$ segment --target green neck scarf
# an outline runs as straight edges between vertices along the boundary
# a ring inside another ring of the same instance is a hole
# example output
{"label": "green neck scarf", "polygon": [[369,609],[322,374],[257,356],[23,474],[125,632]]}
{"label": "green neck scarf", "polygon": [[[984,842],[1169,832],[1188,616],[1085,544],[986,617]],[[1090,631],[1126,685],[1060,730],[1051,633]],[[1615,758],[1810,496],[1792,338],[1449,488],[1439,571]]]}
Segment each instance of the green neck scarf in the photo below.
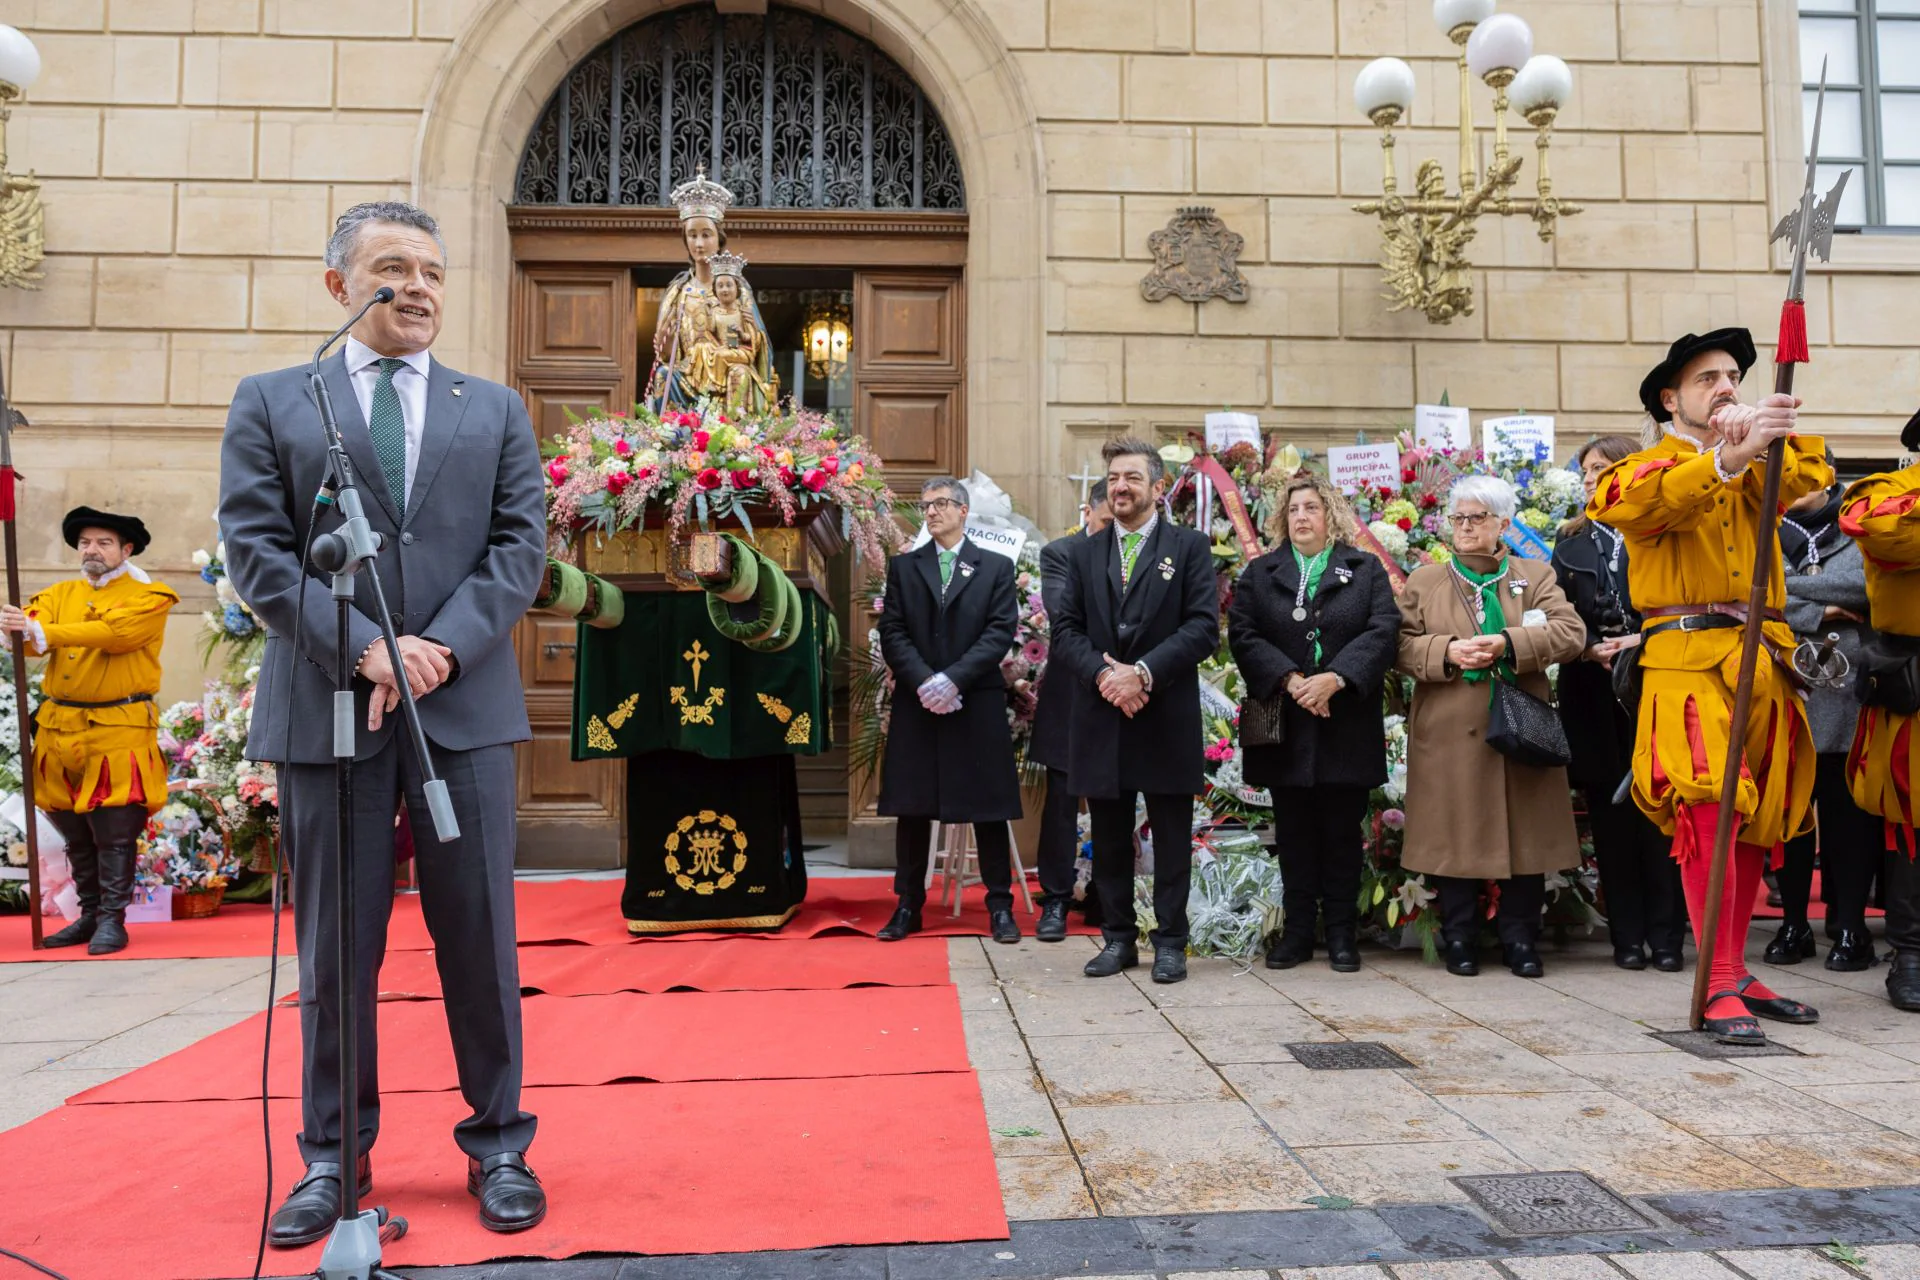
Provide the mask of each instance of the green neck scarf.
{"label": "green neck scarf", "polygon": [[[1456,557],[1452,562],[1452,570],[1471,587],[1479,602],[1481,616],[1478,623],[1478,635],[1486,636],[1501,635],[1506,628],[1500,585],[1507,577],[1507,564],[1502,560],[1492,572],[1483,573],[1476,571]],[[1488,680],[1499,670],[1511,675],[1511,654],[1506,654],[1493,668],[1462,672],[1465,680],[1476,683]]]}
{"label": "green neck scarf", "polygon": [[[1320,552],[1311,557],[1304,556],[1297,547],[1290,546],[1301,580],[1301,588],[1297,597],[1296,608],[1303,607],[1316,596],[1321,579],[1329,562],[1333,544],[1330,540]],[[1316,668],[1323,662],[1323,649],[1317,626],[1313,631],[1313,660]]]}

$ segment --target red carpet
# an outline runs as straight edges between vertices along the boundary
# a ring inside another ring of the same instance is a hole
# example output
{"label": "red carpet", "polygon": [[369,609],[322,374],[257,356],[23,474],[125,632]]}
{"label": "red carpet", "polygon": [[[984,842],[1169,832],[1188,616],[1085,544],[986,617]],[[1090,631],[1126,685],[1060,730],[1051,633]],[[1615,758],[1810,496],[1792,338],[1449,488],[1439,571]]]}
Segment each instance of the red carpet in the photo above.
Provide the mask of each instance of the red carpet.
{"label": "red carpet", "polygon": [[[600,1085],[626,1081],[664,1082],[906,1075],[969,1070],[956,988],[942,987],[873,987],[820,991],[739,992],[529,997],[523,1005],[526,1086]],[[173,1054],[76,1096],[73,1103],[109,1104],[258,1098],[262,1013]],[[384,1094],[456,1090],[457,1079],[442,1003],[411,999],[380,1004],[380,1084]],[[271,1082],[274,1097],[299,1096],[300,1033],[297,1010],[288,1008],[276,1016]]]}
{"label": "red carpet", "polygon": [[[524,1105],[540,1117],[539,1137],[528,1157],[553,1197],[550,1217],[530,1232],[504,1238],[481,1229],[464,1188],[464,1160],[451,1143],[451,1127],[467,1113],[456,1093],[400,1094],[388,1100],[374,1160],[375,1202],[410,1220],[411,1232],[385,1249],[385,1264],[398,1268],[469,1263],[507,1256],[565,1257],[586,1252],[661,1254],[1005,1238],[1007,1229],[977,1081],[969,1071],[928,1075],[527,1090]],[[258,1101],[65,1107],[0,1136],[0,1162],[12,1170],[33,1169],[30,1189],[0,1198],[0,1239],[78,1280],[207,1280],[251,1273],[263,1175]],[[276,1102],[272,1125],[277,1180],[283,1192],[299,1165],[292,1138],[299,1122],[297,1103]],[[316,1265],[322,1245],[269,1257],[269,1274],[296,1274]],[[48,1159],[49,1152],[103,1152],[114,1159]]]}
{"label": "red carpet", "polygon": [[[522,946],[552,944],[614,945],[645,941],[700,941],[743,936],[800,939],[832,935],[873,935],[888,919],[896,903],[889,876],[816,877],[799,912],[781,931],[746,935],[710,932],[633,939],[620,913],[621,880],[521,880],[516,886],[516,934]],[[208,919],[128,926],[133,945],[108,957],[88,957],[82,947],[54,952],[32,952],[26,916],[9,917],[0,926],[0,962],[62,960],[168,959],[268,955],[272,917],[270,907],[236,903]],[[927,937],[987,935],[983,888],[974,885],[964,896],[962,914],[956,918],[934,903],[923,914]],[[416,893],[396,896],[389,929],[388,952],[431,949]],[[282,923],[281,952],[294,952],[290,911]],[[1035,919],[1016,901],[1016,917],[1028,933]],[[1076,921],[1072,933],[1096,932]],[[49,931],[60,928],[62,921],[50,920]]]}
{"label": "red carpet", "polygon": [[[1828,907],[1821,899],[1822,888],[1820,872],[1816,869],[1811,880],[1810,898],[1807,913],[1809,921],[1825,921]],[[1783,920],[1783,909],[1778,906],[1769,906],[1767,901],[1769,890],[1763,881],[1757,892],[1757,903],[1754,914],[1755,920]],[[1884,911],[1878,907],[1868,906],[1864,914],[1870,919],[1884,917]]]}

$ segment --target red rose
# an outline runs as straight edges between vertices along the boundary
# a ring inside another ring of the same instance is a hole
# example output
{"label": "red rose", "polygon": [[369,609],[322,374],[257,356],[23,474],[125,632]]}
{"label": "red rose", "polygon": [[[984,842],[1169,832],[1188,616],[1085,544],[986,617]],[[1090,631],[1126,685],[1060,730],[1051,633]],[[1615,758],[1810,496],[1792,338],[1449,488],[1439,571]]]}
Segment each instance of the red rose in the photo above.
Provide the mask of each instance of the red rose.
{"label": "red rose", "polygon": [[1402,474],[1403,482],[1410,483],[1414,482],[1417,478],[1416,473],[1412,468],[1404,468]]}
{"label": "red rose", "polygon": [[633,478],[630,474],[623,472],[615,472],[609,474],[606,481],[607,492],[617,497],[629,486]]}
{"label": "red rose", "polygon": [[704,430],[697,429],[692,432],[692,442],[694,450],[702,452],[707,450],[711,434]]}
{"label": "red rose", "polygon": [[730,473],[731,483],[735,489],[744,490],[752,488],[755,482],[753,472],[749,470],[735,470]]}
{"label": "red rose", "polygon": [[724,482],[721,472],[713,468],[707,468],[700,471],[696,478],[696,486],[703,491],[709,491],[720,487]]}
{"label": "red rose", "polygon": [[756,447],[755,451],[761,459],[769,463],[775,460],[775,452],[769,447],[763,445]]}
{"label": "red rose", "polygon": [[837,457],[829,455],[822,458],[820,464],[820,469],[825,471],[829,476],[838,474],[840,463]]}
{"label": "red rose", "polygon": [[1390,486],[1380,486],[1379,493],[1383,501],[1391,501],[1396,495],[1396,491]]}
{"label": "red rose", "polygon": [[613,445],[613,450],[617,456],[624,458],[630,456],[633,451],[632,445],[624,438],[617,438]]}
{"label": "red rose", "polygon": [[1413,519],[1407,517],[1403,517],[1397,521],[1397,527],[1404,531],[1411,531],[1414,525]]}
{"label": "red rose", "polygon": [[782,466],[779,470],[779,478],[782,485],[790,488],[796,483],[796,473],[792,467]]}
{"label": "red rose", "polygon": [[1421,499],[1421,506],[1426,509],[1431,509],[1436,508],[1439,504],[1439,500],[1437,496],[1432,494],[1425,494]]}
{"label": "red rose", "polygon": [[657,468],[650,466],[646,466],[638,469],[634,474],[636,480],[643,481],[653,478],[657,473]]}
{"label": "red rose", "polygon": [[560,457],[552,460],[547,467],[547,473],[551,481],[556,485],[564,485],[568,478],[568,467],[565,457]]}
{"label": "red rose", "polygon": [[819,493],[826,487],[829,482],[830,477],[825,471],[816,468],[808,470],[802,478],[803,485],[812,492]]}

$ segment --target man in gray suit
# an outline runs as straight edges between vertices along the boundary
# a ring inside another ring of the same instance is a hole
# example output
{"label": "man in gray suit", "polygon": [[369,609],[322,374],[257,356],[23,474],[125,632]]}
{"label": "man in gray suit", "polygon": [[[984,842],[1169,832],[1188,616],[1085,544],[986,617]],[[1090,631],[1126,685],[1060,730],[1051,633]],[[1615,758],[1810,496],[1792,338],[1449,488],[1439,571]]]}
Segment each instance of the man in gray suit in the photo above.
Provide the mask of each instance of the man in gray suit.
{"label": "man in gray suit", "polygon": [[[330,710],[337,654],[335,610],[326,578],[301,562],[310,535],[339,528],[338,509],[315,499],[326,478],[328,452],[303,366],[250,376],[235,391],[223,440],[220,518],[232,583],[269,629],[246,752],[278,766],[299,949],[304,1173],[271,1221],[270,1242],[288,1248],[326,1236],[339,1210],[342,1173],[337,993],[345,992],[358,1032],[359,1194],[371,1192],[369,1151],[379,1131],[375,996],[393,895],[395,815],[403,798],[413,831],[423,913],[433,938],[461,1091],[473,1113],[454,1127],[484,1226],[500,1232],[527,1229],[544,1218],[547,1197],[522,1156],[535,1134],[535,1118],[521,1110],[522,1044],[514,919],[515,743],[531,736],[510,632],[532,603],[544,566],[544,498],[536,438],[521,398],[505,386],[453,371],[428,353],[441,327],[447,251],[431,216],[407,204],[381,201],[343,213],[326,248],[325,286],[349,315],[385,285],[396,297],[366,313],[322,370],[367,513],[384,546],[377,563],[404,664],[397,673],[380,638],[368,575],[359,574],[346,648],[360,717],[353,794],[356,954],[351,975],[338,973],[337,810]],[[428,819],[420,766],[396,715],[399,679],[407,679],[460,826],[460,838],[440,844]]]}

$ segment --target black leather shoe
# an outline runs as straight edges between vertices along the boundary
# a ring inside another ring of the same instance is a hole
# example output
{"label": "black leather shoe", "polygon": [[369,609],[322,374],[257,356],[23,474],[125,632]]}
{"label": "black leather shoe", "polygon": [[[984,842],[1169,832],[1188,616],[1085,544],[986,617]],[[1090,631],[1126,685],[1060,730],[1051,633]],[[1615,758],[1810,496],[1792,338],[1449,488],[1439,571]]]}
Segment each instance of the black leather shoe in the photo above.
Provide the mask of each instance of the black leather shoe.
{"label": "black leather shoe", "polygon": [[115,953],[125,949],[130,941],[125,927],[123,912],[103,910],[98,917],[88,949],[88,955],[102,955]]}
{"label": "black leather shoe", "polygon": [[1825,961],[1825,967],[1830,970],[1851,972],[1864,971],[1879,961],[1872,938],[1864,929],[1846,928],[1842,927]]}
{"label": "black leather shoe", "polygon": [[547,1213],[547,1195],[519,1152],[503,1152],[481,1160],[469,1157],[468,1192],[479,1200],[479,1216],[483,1227],[495,1232],[508,1233],[529,1229],[542,1221]]}
{"label": "black leather shoe", "polygon": [[1011,909],[996,909],[990,913],[990,931],[992,939],[997,943],[1008,944],[1018,943],[1021,939],[1022,935]]}
{"label": "black leather shoe", "polygon": [[1638,945],[1628,947],[1616,947],[1614,951],[1613,962],[1620,969],[1631,971],[1644,971],[1648,966],[1648,959],[1644,948]]}
{"label": "black leather shoe", "polygon": [[1504,951],[1505,962],[1515,976],[1532,979],[1542,977],[1544,973],[1543,964],[1533,944],[1529,943],[1509,944]]}
{"label": "black leather shoe", "polygon": [[888,923],[875,934],[877,940],[885,942],[898,941],[923,930],[920,910],[902,905],[898,907]]}
{"label": "black leather shoe", "polygon": [[1444,949],[1445,964],[1448,972],[1456,976],[1477,976],[1480,971],[1472,944],[1464,941],[1453,941],[1445,944]]}
{"label": "black leather shoe", "polygon": [[1920,1012],[1920,952],[1910,951],[1902,951],[1894,953],[1886,981],[1889,1000],[1897,1008],[1908,1011]]}
{"label": "black leather shoe", "polygon": [[[1759,1047],[1767,1044],[1767,1038],[1756,1020],[1750,1016],[1715,1017],[1703,1015],[1701,1028],[1720,1043],[1740,1046]],[[1733,992],[1711,993],[1706,1004],[1709,1009],[1730,996],[1743,999]]]}
{"label": "black leather shoe", "polygon": [[1137,947],[1133,941],[1107,941],[1100,953],[1087,963],[1084,970],[1086,976],[1099,978],[1114,976],[1126,970],[1138,967],[1139,959]]}
{"label": "black leather shoe", "polygon": [[44,938],[43,947],[48,949],[74,946],[89,942],[95,935],[98,922],[97,914],[84,913],[56,933]]}
{"label": "black leather shoe", "polygon": [[1738,982],[1738,995],[1750,1012],[1759,1017],[1786,1023],[1805,1025],[1818,1023],[1819,1017],[1817,1009],[1798,1001],[1779,996],[1763,998],[1745,995],[1746,990],[1756,979],[1750,976]]}
{"label": "black leather shoe", "polygon": [[1766,963],[1783,966],[1797,964],[1803,959],[1812,957],[1816,953],[1817,947],[1810,925],[1804,923],[1784,923],[1774,938],[1765,949],[1764,958]]}
{"label": "black leather shoe", "polygon": [[1040,917],[1036,925],[1034,937],[1041,942],[1061,942],[1067,937],[1067,905],[1064,901],[1052,900],[1042,904]]}
{"label": "black leather shoe", "polygon": [[[331,1161],[317,1161],[307,1166],[305,1173],[271,1217],[268,1232],[268,1243],[277,1248],[295,1248],[315,1242],[329,1235],[340,1214],[340,1163]],[[363,1154],[358,1161],[358,1195],[362,1198],[370,1196],[372,1190],[370,1158]]]}
{"label": "black leather shoe", "polygon": [[1681,952],[1677,949],[1672,951],[1656,949],[1652,953],[1652,967],[1661,972],[1676,973],[1682,971],[1684,964]]}
{"label": "black leather shoe", "polygon": [[1329,930],[1327,937],[1327,950],[1329,965],[1333,971],[1345,973],[1359,972],[1361,965],[1356,936],[1352,931],[1340,928]]}
{"label": "black leather shoe", "polygon": [[1265,961],[1266,968],[1277,970],[1290,969],[1312,958],[1314,948],[1312,938],[1282,933],[1269,949]]}
{"label": "black leather shoe", "polygon": [[1170,984],[1184,981],[1188,977],[1184,944],[1166,944],[1156,946],[1154,963],[1151,972],[1151,980],[1158,984]]}

